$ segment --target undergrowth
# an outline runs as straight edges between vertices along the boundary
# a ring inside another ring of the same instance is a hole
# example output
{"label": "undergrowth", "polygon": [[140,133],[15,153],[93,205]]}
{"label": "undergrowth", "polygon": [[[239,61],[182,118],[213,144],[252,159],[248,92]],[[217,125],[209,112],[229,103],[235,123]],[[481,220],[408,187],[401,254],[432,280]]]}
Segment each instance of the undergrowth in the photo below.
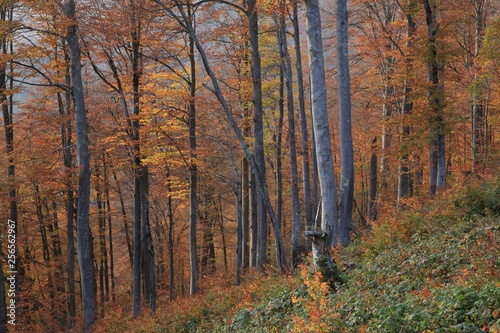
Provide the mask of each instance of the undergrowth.
{"label": "undergrowth", "polygon": [[[373,223],[371,232],[340,253],[337,262],[345,268],[343,274],[344,284],[336,286],[336,293],[323,281],[320,273],[312,271],[309,265],[301,266],[295,276],[284,278],[278,276],[258,277],[251,279],[242,287],[228,285],[211,289],[202,295],[168,304],[154,316],[147,316],[132,322],[128,320],[126,325],[133,325],[135,332],[345,332],[408,333],[483,332],[500,333],[500,209],[500,181],[485,182],[478,186],[465,187],[459,191],[442,193],[440,198],[423,205],[414,201],[407,201],[405,210],[392,212]],[[112,319],[102,330],[106,332],[131,332]],[[487,198],[480,197],[482,192]]]}

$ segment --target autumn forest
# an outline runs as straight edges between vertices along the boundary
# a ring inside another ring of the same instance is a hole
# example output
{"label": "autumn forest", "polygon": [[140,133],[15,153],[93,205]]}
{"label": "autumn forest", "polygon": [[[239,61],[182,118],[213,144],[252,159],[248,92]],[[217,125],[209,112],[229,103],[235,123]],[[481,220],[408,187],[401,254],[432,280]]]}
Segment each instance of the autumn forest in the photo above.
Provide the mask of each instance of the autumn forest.
{"label": "autumn forest", "polygon": [[[370,233],[411,212],[441,201],[465,186],[498,177],[500,168],[500,3],[495,0],[101,0],[0,0],[0,102],[3,118],[0,223],[1,241],[0,332],[89,332],[100,329],[118,307],[126,319],[145,318],[181,302],[188,303],[211,288],[246,288],[245,283],[276,277],[284,279],[308,267],[317,271],[318,286],[335,291],[346,280],[340,252],[361,250]],[[305,278],[310,289],[315,278]]]}

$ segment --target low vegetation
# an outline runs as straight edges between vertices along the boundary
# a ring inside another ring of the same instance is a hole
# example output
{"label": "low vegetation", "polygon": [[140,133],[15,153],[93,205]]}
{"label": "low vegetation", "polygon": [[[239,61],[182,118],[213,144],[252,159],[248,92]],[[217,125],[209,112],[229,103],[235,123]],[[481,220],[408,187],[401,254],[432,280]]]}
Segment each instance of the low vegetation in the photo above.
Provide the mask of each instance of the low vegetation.
{"label": "low vegetation", "polygon": [[310,265],[302,265],[294,275],[285,278],[272,274],[265,276],[247,276],[243,286],[237,287],[229,283],[206,286],[204,294],[186,302],[182,300],[163,304],[157,314],[136,320],[123,320],[128,314],[109,313],[98,330],[104,332],[360,332],[436,332],[500,332],[500,210],[500,182],[484,182],[482,184],[443,194],[439,200],[422,206],[407,202],[406,210],[389,214],[372,225],[372,229],[348,248],[335,255],[343,267],[344,284],[336,286],[336,293],[323,281],[320,273],[311,271]]}

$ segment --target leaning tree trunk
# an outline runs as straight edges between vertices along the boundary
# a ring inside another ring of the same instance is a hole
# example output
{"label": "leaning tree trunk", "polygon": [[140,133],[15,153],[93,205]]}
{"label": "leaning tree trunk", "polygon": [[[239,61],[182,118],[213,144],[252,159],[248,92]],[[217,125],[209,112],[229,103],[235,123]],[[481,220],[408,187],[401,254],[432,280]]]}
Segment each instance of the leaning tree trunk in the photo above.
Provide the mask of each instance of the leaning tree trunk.
{"label": "leaning tree trunk", "polygon": [[[216,77],[211,68],[205,50],[198,39],[191,23],[178,0],[173,0],[181,15],[180,23],[185,25],[193,39],[203,62],[206,72],[210,78],[213,87],[213,91],[221,105],[227,118],[248,161],[252,171],[255,177],[266,208],[272,222],[275,239],[277,243],[277,258],[279,259],[277,263],[278,269],[281,273],[287,266],[283,244],[283,239],[275,213],[272,207],[268,190],[264,178],[263,178],[255,160],[251,154],[243,135],[234,117],[228,104],[223,95]],[[176,17],[170,8],[163,4],[160,0],[156,0],[162,7],[175,17]]]}
{"label": "leaning tree trunk", "polygon": [[77,26],[75,21],[75,4],[74,0],[69,0],[64,3],[64,12],[70,23],[67,29],[67,39],[70,50],[71,58],[71,71],[72,87],[75,109],[76,133],[76,143],[79,169],[78,192],[77,233],[77,249],[80,269],[83,318],[83,331],[87,332],[92,330],[96,317],[95,287],[91,232],[89,222],[90,188],[90,167],[89,148],[86,113],[83,86],[80,49],[77,30]]}

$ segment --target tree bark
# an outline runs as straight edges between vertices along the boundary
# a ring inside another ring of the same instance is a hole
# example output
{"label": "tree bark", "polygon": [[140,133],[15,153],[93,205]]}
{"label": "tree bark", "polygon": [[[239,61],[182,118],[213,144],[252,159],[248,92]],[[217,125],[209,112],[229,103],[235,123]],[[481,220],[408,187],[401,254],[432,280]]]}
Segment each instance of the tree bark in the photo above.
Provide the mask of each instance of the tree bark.
{"label": "tree bark", "polygon": [[[285,17],[281,12],[279,20],[275,18],[275,24],[278,30],[278,36],[279,52],[281,60],[281,66],[285,75],[286,80],[287,98],[288,134],[291,171],[292,189],[292,209],[293,213],[292,226],[291,253],[291,266],[293,267],[297,265],[300,252],[299,244],[300,232],[300,208],[298,182],[298,173],[295,131],[295,123],[293,89],[292,66],[288,51],[285,27]],[[284,10],[284,5],[282,1],[280,5],[282,13]]]}
{"label": "tree bark", "polygon": [[406,31],[407,37],[405,60],[405,73],[404,92],[402,106],[402,120],[403,124],[401,142],[402,146],[401,148],[402,152],[399,164],[398,189],[398,206],[401,206],[402,199],[408,197],[410,194],[410,170],[408,157],[410,152],[409,142],[408,142],[411,131],[410,125],[406,123],[408,115],[411,115],[413,108],[413,103],[411,99],[412,88],[411,86],[410,77],[412,70],[412,63],[410,54],[413,43],[412,40],[416,27],[414,19],[414,13],[416,5],[413,0],[408,0],[407,3],[406,13],[407,27]]}
{"label": "tree bark", "polygon": [[309,142],[309,138],[306,113],[305,108],[304,85],[303,80],[302,58],[300,40],[300,32],[298,18],[298,8],[297,0],[292,0],[292,17],[295,54],[295,61],[297,77],[298,103],[299,114],[301,133],[302,176],[303,188],[303,194],[305,218],[305,225],[307,229],[313,227],[313,208],[311,194],[310,165]]}
{"label": "tree bark", "polygon": [[372,149],[372,153],[370,161],[369,194],[368,210],[368,214],[369,218],[373,221],[377,218],[377,190],[378,186],[377,175],[378,171],[377,166],[378,161],[376,148],[377,146],[376,142],[378,137],[375,137],[372,141],[371,147]]}
{"label": "tree bark", "polygon": [[89,221],[90,187],[90,167],[89,148],[86,112],[83,87],[80,49],[77,30],[77,25],[75,21],[75,4],[74,0],[69,0],[64,3],[64,12],[66,16],[71,22],[67,29],[67,41],[70,49],[71,59],[71,67],[72,89],[75,106],[76,136],[76,143],[79,169],[78,192],[77,233],[77,242],[78,256],[80,269],[83,318],[83,331],[88,332],[92,330],[96,319],[96,311],[94,273],[92,246],[92,239]]}
{"label": "tree bark", "polygon": [[340,144],[341,166],[340,211],[339,228],[340,244],[345,247],[351,242],[352,216],[354,188],[354,161],[352,141],[350,82],[348,44],[348,23],[347,0],[337,0],[336,18],[337,30],[337,54],[339,113],[340,125]]}
{"label": "tree bark", "polygon": [[[266,174],[264,150],[264,139],[263,118],[262,95],[261,63],[259,49],[259,43],[258,39],[259,29],[257,4],[256,0],[246,0],[249,29],[249,39],[251,50],[251,68],[253,87],[254,125],[254,154],[255,160],[259,174],[257,177],[262,179],[264,187],[266,182]],[[257,219],[258,233],[257,256],[256,266],[259,271],[263,271],[264,267],[267,262],[267,223],[265,205],[262,190],[259,189],[257,195]]]}
{"label": "tree bark", "polygon": [[319,5],[317,0],[305,0],[307,26],[306,30],[308,43],[309,57],[309,63],[311,79],[312,110],[315,142],[316,146],[316,155],[318,163],[318,169],[321,197],[321,225],[322,237],[313,237],[313,255],[315,263],[317,267],[325,254],[327,256],[326,263],[331,264],[331,257],[328,250],[332,244],[336,245],[336,241],[338,236],[338,218],[336,184],[332,154],[331,141],[327,109],[325,76],[320,13]]}
{"label": "tree bark", "polygon": [[442,112],[444,93],[444,88],[439,79],[439,67],[440,67],[437,50],[436,39],[437,31],[439,27],[436,20],[435,8],[431,6],[430,0],[424,0],[424,6],[428,31],[428,79],[430,84],[429,93],[429,102],[432,110],[432,114],[429,119],[430,125],[430,135],[431,139],[430,152],[430,167],[429,194],[431,198],[435,196],[438,189],[444,189],[446,181],[446,164],[444,130],[444,121]]}

